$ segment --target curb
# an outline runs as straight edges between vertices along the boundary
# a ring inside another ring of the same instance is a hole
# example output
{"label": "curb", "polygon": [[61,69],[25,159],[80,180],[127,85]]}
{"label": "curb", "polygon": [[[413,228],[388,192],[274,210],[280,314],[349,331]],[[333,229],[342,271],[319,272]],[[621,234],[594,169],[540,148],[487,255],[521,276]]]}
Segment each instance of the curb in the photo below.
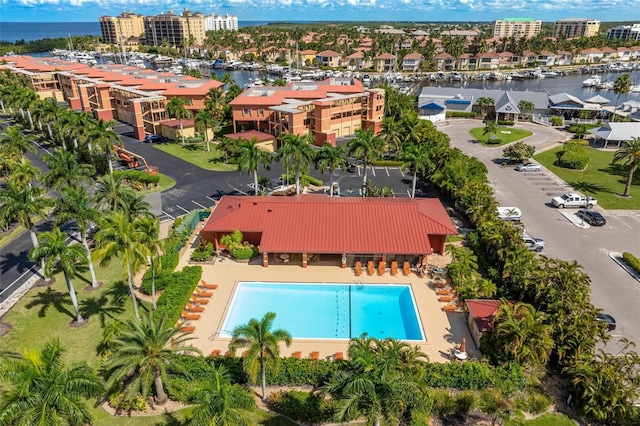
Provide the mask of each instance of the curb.
{"label": "curb", "polygon": [[41,277],[35,274],[23,284],[8,298],[0,304],[0,318],[10,311],[13,306],[18,303],[21,299],[33,286]]}
{"label": "curb", "polygon": [[624,261],[622,257],[622,253],[618,252],[609,252],[609,257],[614,261],[628,273],[637,281],[640,282],[640,274],[637,273],[634,269],[627,265]]}

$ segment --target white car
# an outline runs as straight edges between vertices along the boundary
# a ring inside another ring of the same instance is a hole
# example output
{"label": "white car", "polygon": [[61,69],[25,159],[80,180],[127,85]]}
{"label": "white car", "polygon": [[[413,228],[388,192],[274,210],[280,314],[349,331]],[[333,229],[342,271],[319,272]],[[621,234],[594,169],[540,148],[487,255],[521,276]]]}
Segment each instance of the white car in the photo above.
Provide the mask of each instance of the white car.
{"label": "white car", "polygon": [[516,170],[522,172],[530,172],[528,171],[536,172],[540,172],[541,170],[541,165],[534,163],[530,163],[526,164],[520,164],[516,166]]}
{"label": "white car", "polygon": [[516,207],[497,207],[497,211],[499,219],[507,221],[521,221],[521,210]]}

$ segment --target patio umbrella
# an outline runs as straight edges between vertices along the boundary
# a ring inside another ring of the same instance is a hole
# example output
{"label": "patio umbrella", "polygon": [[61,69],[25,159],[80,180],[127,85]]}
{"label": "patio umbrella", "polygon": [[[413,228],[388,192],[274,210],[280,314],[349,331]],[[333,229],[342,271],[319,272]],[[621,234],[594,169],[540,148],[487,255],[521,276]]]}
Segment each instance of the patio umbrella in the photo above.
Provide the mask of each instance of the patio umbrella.
{"label": "patio umbrella", "polygon": [[466,352],[466,338],[462,338],[462,340],[459,348],[458,351],[462,353]]}

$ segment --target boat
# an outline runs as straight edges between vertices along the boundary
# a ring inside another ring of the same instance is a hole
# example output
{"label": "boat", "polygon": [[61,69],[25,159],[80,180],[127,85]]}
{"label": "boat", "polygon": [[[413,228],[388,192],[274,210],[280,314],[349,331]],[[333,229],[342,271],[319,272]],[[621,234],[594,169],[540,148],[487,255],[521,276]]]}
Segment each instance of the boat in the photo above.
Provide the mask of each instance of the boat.
{"label": "boat", "polygon": [[598,89],[604,90],[608,90],[613,89],[614,83],[613,81],[602,81],[599,83],[594,86]]}
{"label": "boat", "polygon": [[582,83],[584,88],[585,87],[593,87],[601,83],[602,81],[600,76],[598,75],[594,75],[589,78],[585,80]]}
{"label": "boat", "polygon": [[365,84],[369,84],[371,81],[370,76],[367,74],[365,74],[362,78],[362,83]]}
{"label": "boat", "polygon": [[639,93],[640,91],[640,84],[635,84],[631,86],[630,91],[632,93]]}
{"label": "boat", "polygon": [[495,71],[491,71],[493,72],[490,72],[487,78],[488,80],[499,81],[503,79],[503,75],[501,72]]}

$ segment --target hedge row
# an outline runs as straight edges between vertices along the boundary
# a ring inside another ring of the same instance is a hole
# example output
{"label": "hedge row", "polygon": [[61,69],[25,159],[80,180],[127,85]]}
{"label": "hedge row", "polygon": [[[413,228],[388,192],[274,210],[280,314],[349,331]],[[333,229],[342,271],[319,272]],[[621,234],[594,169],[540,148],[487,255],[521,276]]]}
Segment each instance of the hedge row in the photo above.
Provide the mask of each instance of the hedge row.
{"label": "hedge row", "polygon": [[[165,253],[154,262],[155,266],[155,285],[156,291],[164,290],[172,281],[175,269],[179,262],[179,252],[175,250],[170,251]],[[141,285],[141,291],[145,294],[150,295],[152,291],[152,271],[150,267],[145,273]]]}
{"label": "hedge row", "polygon": [[640,259],[636,257],[636,256],[629,252],[623,252],[623,260],[638,273],[640,273]]}
{"label": "hedge row", "polygon": [[122,179],[128,182],[137,182],[149,185],[156,185],[159,183],[160,177],[159,175],[152,175],[146,172],[138,170],[128,170],[124,171],[114,171],[113,173],[114,177],[122,177]]}
{"label": "hedge row", "polygon": [[565,143],[563,150],[559,153],[558,162],[558,166],[575,170],[582,170],[586,168],[588,161],[588,156],[583,147],[582,144],[574,142]]}
{"label": "hedge row", "polygon": [[202,266],[185,266],[181,272],[176,272],[172,273],[171,282],[166,288],[158,300],[158,315],[166,314],[167,318],[171,323],[179,321],[181,313],[195,289],[202,276]]}
{"label": "hedge row", "polygon": [[485,362],[466,362],[464,363],[429,363],[426,370],[425,379],[426,386],[437,388],[454,388],[462,390],[476,390],[494,387],[499,389],[505,396],[523,388],[525,383],[525,375],[520,365],[513,363],[506,366],[494,367]]}
{"label": "hedge row", "polygon": [[333,406],[330,401],[318,395],[308,392],[292,390],[293,391],[281,391],[273,394],[269,397],[269,401],[277,411],[292,419],[306,423],[317,424],[325,423],[331,420],[334,416],[335,411]]}

